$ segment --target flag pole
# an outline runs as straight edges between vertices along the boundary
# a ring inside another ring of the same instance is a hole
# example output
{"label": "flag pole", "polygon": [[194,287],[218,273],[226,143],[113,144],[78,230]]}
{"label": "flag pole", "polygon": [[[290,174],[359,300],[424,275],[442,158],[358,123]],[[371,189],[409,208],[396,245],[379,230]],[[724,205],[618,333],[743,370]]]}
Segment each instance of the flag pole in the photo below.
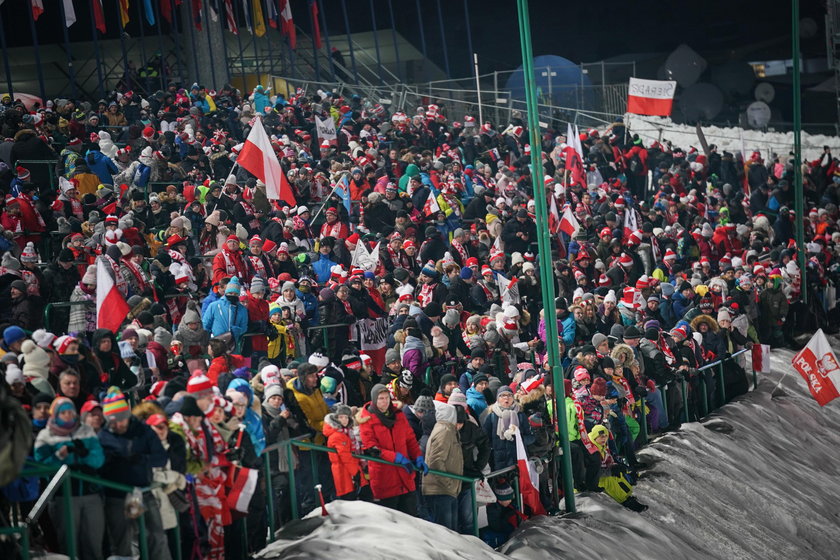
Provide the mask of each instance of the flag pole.
{"label": "flag pole", "polygon": [[795,237],[797,249],[797,258],[800,270],[802,303],[807,304],[808,300],[807,293],[805,244],[804,237],[804,222],[806,218],[804,211],[804,199],[801,154],[801,86],[800,63],[799,12],[799,0],[791,0],[792,6],[791,24],[792,28],[793,96],[793,129],[794,151],[794,163],[795,225]]}
{"label": "flag pole", "polygon": [[6,78],[8,93],[14,99],[13,82],[10,67],[9,58],[7,49],[5,32],[2,32],[4,26],[1,5],[0,8],[0,48],[2,48],[3,59]]}
{"label": "flag pole", "polygon": [[71,84],[71,92],[74,98],[77,98],[77,85],[75,77],[75,70],[74,68],[72,51],[70,46],[69,33],[66,21],[66,11],[64,2],[58,2],[60,10],[62,25],[64,43],[64,47],[66,52],[68,72]]}
{"label": "flag pole", "polygon": [[39,90],[41,98],[44,103],[46,102],[46,90],[42,68],[39,43],[31,3],[26,3],[28,4],[25,8],[28,14],[29,23],[33,42],[35,59],[37,68],[37,73],[39,85]]}
{"label": "flag pole", "polygon": [[477,95],[477,99],[479,114],[479,123],[482,124],[484,123],[483,117],[483,113],[481,99],[481,92],[479,76],[478,54],[473,52],[473,61]]}
{"label": "flag pole", "polygon": [[528,9],[526,0],[517,0],[518,16],[527,105],[528,122],[531,144],[532,175],[536,205],[536,217],[539,252],[538,253],[548,357],[552,373],[554,405],[553,409],[558,432],[557,436],[560,443],[559,456],[554,458],[562,463],[562,480],[566,512],[571,513],[576,511],[571,463],[571,453],[566,416],[565,393],[560,358],[553,271],[551,256],[551,245],[548,230],[548,217],[542,161],[542,147],[540,135],[538,107],[536,96]]}

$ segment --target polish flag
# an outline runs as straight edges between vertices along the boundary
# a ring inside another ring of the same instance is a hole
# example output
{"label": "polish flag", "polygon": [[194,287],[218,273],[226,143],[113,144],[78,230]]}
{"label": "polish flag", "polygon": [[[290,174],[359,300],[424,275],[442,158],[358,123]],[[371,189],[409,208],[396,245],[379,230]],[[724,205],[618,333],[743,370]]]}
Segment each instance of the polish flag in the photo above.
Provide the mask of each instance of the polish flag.
{"label": "polish flag", "polygon": [[272,200],[282,200],[291,206],[297,205],[291,186],[283,172],[260,118],[255,118],[251,130],[235,162],[254,175],[266,185],[267,199]]}
{"label": "polish flag", "polygon": [[313,27],[312,29],[314,42],[317,49],[322,49],[322,41],[319,22],[319,13],[317,4],[315,0],[309,0],[309,5],[312,19],[312,23]]}
{"label": "polish flag", "polygon": [[676,85],[676,81],[665,81],[638,79],[631,77],[629,82],[627,112],[641,115],[660,116],[671,116],[673,101]]}
{"label": "polish flag", "polygon": [[792,366],[802,375],[809,387],[810,392],[820,405],[824,406],[834,399],[840,397],[840,364],[822,330],[819,329],[804,348],[793,357]]}
{"label": "polish flag", "polygon": [[539,493],[539,476],[534,467],[528,459],[520,431],[517,428],[515,435],[520,492],[523,505],[530,509],[530,515],[546,515],[546,511],[541,503]]}
{"label": "polish flag", "polygon": [[579,230],[580,226],[572,211],[570,206],[566,205],[563,215],[559,223],[559,229],[573,238]]}
{"label": "polish flag", "polygon": [[296,47],[296,31],[292,16],[292,14],[289,3],[290,0],[280,0],[280,5],[281,27],[282,35],[288,37],[289,44],[290,48],[295,49]]}
{"label": "polish flag", "polygon": [[100,256],[96,262],[96,275],[97,281],[96,292],[97,327],[117,332],[130,310],[128,305],[122,295],[118,290],[112,277],[112,269],[105,256]]}
{"label": "polish flag", "polygon": [[248,512],[250,502],[257,488],[258,476],[258,470],[243,467],[233,466],[231,475],[233,479],[232,486],[227,497],[227,504],[229,508],[237,512],[246,513]]}
{"label": "polish flag", "polygon": [[549,223],[549,229],[550,233],[555,234],[560,233],[560,222],[561,220],[558,208],[557,209],[556,199],[553,194],[549,194],[550,202],[549,213],[548,217]]}

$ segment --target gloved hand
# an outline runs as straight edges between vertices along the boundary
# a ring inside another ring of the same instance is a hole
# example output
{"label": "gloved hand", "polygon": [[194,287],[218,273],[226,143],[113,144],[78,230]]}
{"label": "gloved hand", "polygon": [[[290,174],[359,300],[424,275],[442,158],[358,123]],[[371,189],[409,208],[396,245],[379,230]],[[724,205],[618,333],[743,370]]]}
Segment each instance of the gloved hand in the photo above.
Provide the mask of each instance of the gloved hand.
{"label": "gloved hand", "polygon": [[637,399],[641,399],[646,397],[647,395],[647,388],[642,385],[637,385],[633,390],[633,396]]}
{"label": "gloved hand", "polygon": [[424,475],[428,474],[429,468],[424,459],[425,458],[421,456],[416,458],[415,465],[418,470],[422,471]]}
{"label": "gloved hand", "polygon": [[394,462],[406,469],[408,473],[413,473],[413,466],[410,460],[406,457],[400,453],[396,453]]}
{"label": "gloved hand", "polygon": [[89,455],[89,451],[86,447],[83,441],[78,439],[72,439],[74,449],[73,449],[76,455],[81,458],[87,457]]}
{"label": "gloved hand", "polygon": [[514,439],[514,434],[515,434],[517,430],[517,426],[515,425],[511,425],[504,431],[503,435],[504,439],[510,441]]}
{"label": "gloved hand", "polygon": [[367,455],[374,458],[379,458],[381,455],[381,451],[376,447],[371,447],[363,450],[363,454]]}

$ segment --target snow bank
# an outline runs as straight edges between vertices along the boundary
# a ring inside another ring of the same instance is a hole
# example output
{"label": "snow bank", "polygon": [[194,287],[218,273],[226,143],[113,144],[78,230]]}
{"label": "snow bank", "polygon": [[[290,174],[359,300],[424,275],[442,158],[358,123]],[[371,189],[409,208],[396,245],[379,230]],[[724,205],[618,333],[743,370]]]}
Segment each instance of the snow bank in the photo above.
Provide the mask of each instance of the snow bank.
{"label": "snow bank", "polygon": [[578,496],[578,514],[528,521],[497,554],[475,538],[458,535],[438,526],[369,504],[345,502],[328,503],[329,519],[319,518],[317,510],[278,542],[266,548],[258,557],[262,558],[433,559],[511,558],[534,560],[556,558],[589,560],[593,558],[684,559],[820,559],[837,557],[838,506],[840,502],[840,403],[833,402],[822,410],[809,394],[802,378],[789,367],[793,352],[779,350],[772,355],[774,373],[763,375],[757,390],[728,405],[702,423],[692,423],[644,448],[638,455],[650,465],[634,491],[639,500],[651,508],[640,515],[624,509],[604,495]]}
{"label": "snow bank", "polygon": [[[793,148],[793,132],[765,132],[737,127],[728,128],[713,126],[707,126],[702,129],[708,143],[718,145],[720,154],[725,150],[734,153],[742,151],[742,139],[747,158],[754,151],[759,151],[765,160],[771,152],[785,157]],[[631,132],[639,135],[648,146],[652,140],[660,140],[660,129],[662,141],[670,140],[673,146],[688,150],[691,145],[700,149],[700,143],[694,126],[673,123],[670,118],[640,116],[633,114],[625,114],[625,122]],[[829,145],[835,155],[840,152],[840,137],[802,132],[801,136],[803,160],[816,160],[823,151],[823,146]]]}

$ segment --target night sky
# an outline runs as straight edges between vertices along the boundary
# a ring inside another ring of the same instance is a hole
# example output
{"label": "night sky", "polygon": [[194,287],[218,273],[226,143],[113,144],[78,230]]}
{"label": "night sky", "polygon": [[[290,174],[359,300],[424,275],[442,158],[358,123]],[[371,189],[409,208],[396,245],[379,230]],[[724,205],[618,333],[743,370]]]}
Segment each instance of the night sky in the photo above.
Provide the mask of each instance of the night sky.
{"label": "night sky", "polygon": [[[779,55],[789,52],[790,1],[786,0],[742,1],[709,0],[694,2],[650,0],[603,0],[599,2],[560,2],[556,0],[530,0],[534,55],[556,54],[577,62],[592,62],[627,53],[668,52],[684,42],[702,54],[709,52],[719,53],[757,42],[775,42]],[[512,69],[521,63],[514,0],[469,0],[473,45],[479,53],[484,71]],[[419,0],[428,55],[443,69],[443,52],[438,12],[440,2],[452,76],[466,76],[470,74],[463,0]],[[29,0],[6,0],[1,9],[8,46],[31,46],[32,41],[25,10]],[[421,18],[417,14],[417,0],[393,0],[397,29],[420,49]],[[801,0],[801,17],[811,17],[819,26],[816,36],[802,43],[804,56],[824,56],[824,2],[817,0]],[[36,26],[40,42],[61,42],[63,35],[57,3],[50,1]],[[368,31],[372,28],[370,0],[347,0],[351,31]],[[78,21],[69,31],[71,41],[90,41],[89,0],[74,0]],[[345,33],[340,0],[323,0],[327,28],[331,34]],[[309,16],[306,0],[291,0],[296,24],[309,30]],[[391,28],[388,0],[374,0],[378,28]],[[110,37],[117,37],[116,0],[103,0]],[[132,20],[127,29],[129,34],[140,35],[138,9],[143,0],[131,0]],[[157,31],[147,25],[144,32],[151,34]],[[164,21],[162,28],[166,33],[168,26]]]}

